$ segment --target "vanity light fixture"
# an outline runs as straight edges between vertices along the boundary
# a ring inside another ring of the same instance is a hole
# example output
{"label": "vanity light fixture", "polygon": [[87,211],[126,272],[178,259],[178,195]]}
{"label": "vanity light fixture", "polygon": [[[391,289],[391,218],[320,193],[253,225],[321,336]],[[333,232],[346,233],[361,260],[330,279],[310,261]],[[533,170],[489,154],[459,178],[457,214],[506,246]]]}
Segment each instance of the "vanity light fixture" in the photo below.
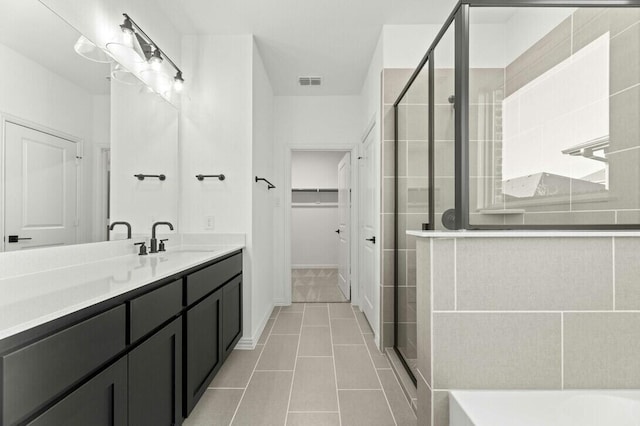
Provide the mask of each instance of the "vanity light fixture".
{"label": "vanity light fixture", "polygon": [[[167,86],[166,82],[169,82],[169,91],[172,84],[176,92],[182,91],[184,83],[182,72],[177,66],[160,48],[140,27],[129,15],[123,12],[124,20],[120,26],[125,38],[124,43],[111,43],[107,44],[107,48],[120,63],[119,57],[125,56],[125,63],[121,62],[124,67],[133,73],[139,75],[145,83],[150,84],[155,91],[161,94],[166,93]],[[169,73],[166,77],[152,74],[167,74],[162,71],[163,63],[168,63],[176,72],[175,76],[172,81]],[[124,45],[129,44],[130,51],[128,55],[121,55],[113,51],[113,48],[119,49]],[[140,69],[140,66],[146,62],[150,69]],[[155,82],[162,82],[158,86],[154,85]],[[134,59],[139,56],[139,60]]]}

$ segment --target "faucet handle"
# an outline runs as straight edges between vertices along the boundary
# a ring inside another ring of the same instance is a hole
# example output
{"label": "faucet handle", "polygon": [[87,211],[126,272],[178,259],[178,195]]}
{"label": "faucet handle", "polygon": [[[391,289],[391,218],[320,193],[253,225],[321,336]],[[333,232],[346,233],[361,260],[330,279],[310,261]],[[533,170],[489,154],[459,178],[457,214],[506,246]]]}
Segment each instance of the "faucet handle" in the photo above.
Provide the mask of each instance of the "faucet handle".
{"label": "faucet handle", "polygon": [[140,245],[139,254],[140,256],[149,254],[147,252],[146,242],[143,241],[143,242],[134,243],[134,245]]}
{"label": "faucet handle", "polygon": [[166,251],[165,247],[165,243],[163,242],[170,240],[168,239],[160,239],[159,242],[160,240],[158,251]]}

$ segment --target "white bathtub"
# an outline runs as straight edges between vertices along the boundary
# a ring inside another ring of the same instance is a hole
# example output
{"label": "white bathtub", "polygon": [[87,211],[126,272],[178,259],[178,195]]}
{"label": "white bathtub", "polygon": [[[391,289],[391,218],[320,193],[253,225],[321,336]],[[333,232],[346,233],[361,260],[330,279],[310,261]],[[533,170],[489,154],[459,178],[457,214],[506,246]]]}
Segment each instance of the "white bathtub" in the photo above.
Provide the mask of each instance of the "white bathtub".
{"label": "white bathtub", "polygon": [[449,392],[450,426],[640,426],[640,390],[588,390],[584,391],[453,391]]}

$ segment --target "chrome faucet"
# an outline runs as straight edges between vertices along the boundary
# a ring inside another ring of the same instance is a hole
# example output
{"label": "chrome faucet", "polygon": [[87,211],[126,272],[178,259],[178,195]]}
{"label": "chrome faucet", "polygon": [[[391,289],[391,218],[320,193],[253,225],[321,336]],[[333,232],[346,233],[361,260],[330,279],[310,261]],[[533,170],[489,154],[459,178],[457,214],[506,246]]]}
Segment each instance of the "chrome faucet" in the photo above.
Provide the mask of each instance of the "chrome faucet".
{"label": "chrome faucet", "polygon": [[132,230],[131,226],[128,222],[124,221],[118,221],[112,223],[109,228],[110,231],[114,231],[113,230],[116,225],[123,225],[127,227],[127,239],[131,239],[132,234]]}
{"label": "chrome faucet", "polygon": [[157,222],[152,225],[152,237],[150,241],[150,253],[157,253],[158,251],[156,233],[156,227],[159,225],[166,225],[171,229],[169,230],[174,230],[173,225],[169,222]]}

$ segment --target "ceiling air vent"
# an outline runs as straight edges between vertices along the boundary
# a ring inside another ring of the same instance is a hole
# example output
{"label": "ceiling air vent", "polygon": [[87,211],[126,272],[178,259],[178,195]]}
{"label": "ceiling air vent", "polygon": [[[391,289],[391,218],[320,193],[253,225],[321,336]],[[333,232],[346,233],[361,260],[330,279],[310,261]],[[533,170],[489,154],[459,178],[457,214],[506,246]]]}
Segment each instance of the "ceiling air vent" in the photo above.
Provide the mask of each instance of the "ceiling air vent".
{"label": "ceiling air vent", "polygon": [[298,82],[300,86],[320,86],[322,81],[322,77],[305,76],[304,77],[300,77],[298,78]]}

